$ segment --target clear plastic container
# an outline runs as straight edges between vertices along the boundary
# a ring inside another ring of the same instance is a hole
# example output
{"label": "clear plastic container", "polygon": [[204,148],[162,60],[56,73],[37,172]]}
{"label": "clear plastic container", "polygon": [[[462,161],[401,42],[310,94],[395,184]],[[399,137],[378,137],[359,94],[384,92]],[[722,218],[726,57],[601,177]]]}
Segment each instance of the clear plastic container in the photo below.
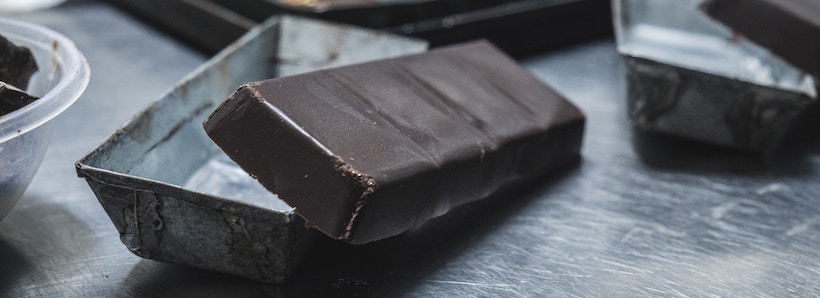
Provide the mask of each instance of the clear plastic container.
{"label": "clear plastic container", "polygon": [[0,34],[15,44],[29,48],[34,56],[39,69],[31,78],[27,92],[41,98],[18,110],[0,117],[0,221],[20,198],[36,172],[47,149],[52,130],[49,122],[76,101],[85,89],[90,79],[89,67],[84,57],[74,45],[72,41],[58,33],[40,26],[18,21],[0,19]]}

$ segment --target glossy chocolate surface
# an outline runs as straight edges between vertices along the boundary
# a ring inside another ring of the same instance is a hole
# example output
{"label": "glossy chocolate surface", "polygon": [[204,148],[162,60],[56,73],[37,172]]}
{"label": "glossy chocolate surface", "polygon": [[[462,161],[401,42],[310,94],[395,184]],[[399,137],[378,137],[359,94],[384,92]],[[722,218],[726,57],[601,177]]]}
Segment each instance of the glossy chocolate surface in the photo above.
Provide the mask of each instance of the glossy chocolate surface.
{"label": "glossy chocolate surface", "polygon": [[538,176],[578,159],[584,124],[583,112],[487,42],[478,42],[414,55],[252,83],[243,86],[214,112],[204,124],[207,133],[234,161],[292,207],[312,225],[332,237],[353,243],[364,243],[396,235],[464,203],[486,197],[510,182]]}
{"label": "glossy chocolate surface", "polygon": [[814,0],[708,0],[702,5],[702,9],[713,18],[727,25],[749,39],[769,49],[780,57],[817,78],[820,78],[820,1]]}

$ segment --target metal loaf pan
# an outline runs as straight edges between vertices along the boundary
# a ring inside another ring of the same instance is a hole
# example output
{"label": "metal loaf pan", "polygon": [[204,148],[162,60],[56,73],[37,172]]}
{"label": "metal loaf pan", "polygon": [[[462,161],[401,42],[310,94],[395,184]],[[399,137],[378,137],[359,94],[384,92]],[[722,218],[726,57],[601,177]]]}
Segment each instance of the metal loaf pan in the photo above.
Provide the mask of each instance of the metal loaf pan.
{"label": "metal loaf pan", "polygon": [[323,68],[425,51],[427,46],[425,42],[386,34],[288,16],[272,18],[253,29],[185,78],[173,89],[119,130],[76,164],[78,175],[86,180],[119,232],[121,241],[137,256],[154,260],[184,264],[246,277],[270,283],[283,283],[291,274],[311,242],[313,231],[305,228],[305,224],[290,207],[263,188],[216,147],[204,133],[201,123],[218,105],[243,83]]}
{"label": "metal loaf pan", "polygon": [[[673,135],[733,148],[764,153],[772,152],[809,106],[816,102],[817,92],[810,76],[774,55],[769,50],[751,42],[707,17],[699,8],[703,1],[697,0],[614,0],[616,38],[619,53],[625,58],[627,91],[630,119],[636,129]],[[669,11],[676,11],[675,17],[670,17]]]}

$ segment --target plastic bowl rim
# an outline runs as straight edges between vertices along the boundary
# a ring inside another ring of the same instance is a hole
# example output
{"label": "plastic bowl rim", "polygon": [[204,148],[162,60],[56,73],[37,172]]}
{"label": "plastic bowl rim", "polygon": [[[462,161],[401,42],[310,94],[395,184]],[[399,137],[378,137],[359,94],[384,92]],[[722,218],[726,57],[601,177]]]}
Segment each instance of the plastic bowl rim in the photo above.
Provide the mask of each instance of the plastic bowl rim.
{"label": "plastic bowl rim", "polygon": [[[0,116],[0,144],[24,134],[48,122],[64,111],[80,97],[90,81],[90,70],[86,59],[71,40],[57,32],[42,26],[26,22],[0,18],[0,34],[4,34],[1,29],[13,27],[24,32],[14,33],[4,36],[17,45],[22,40],[34,42],[52,42],[52,51],[56,51],[55,56],[59,61],[59,70],[61,77],[59,82],[38,100],[6,115]],[[42,70],[44,66],[38,66]]]}

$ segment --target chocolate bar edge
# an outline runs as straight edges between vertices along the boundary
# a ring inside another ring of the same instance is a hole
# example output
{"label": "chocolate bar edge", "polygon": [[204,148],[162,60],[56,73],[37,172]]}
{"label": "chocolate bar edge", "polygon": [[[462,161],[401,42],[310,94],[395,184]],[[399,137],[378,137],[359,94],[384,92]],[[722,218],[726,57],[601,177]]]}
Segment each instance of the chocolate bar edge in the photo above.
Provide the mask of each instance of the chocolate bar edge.
{"label": "chocolate bar edge", "polygon": [[[297,200],[322,202],[331,205],[317,208],[327,210],[340,210],[335,214],[325,214],[307,221],[309,225],[323,227],[319,229],[330,235],[338,235],[342,233],[341,228],[327,229],[335,226],[333,222],[348,221],[344,217],[354,211],[344,208],[343,202],[333,200],[320,193],[310,192],[323,188],[334,188],[341,191],[336,196],[347,197],[355,190],[346,187],[355,182],[335,174],[337,159],[318,148],[313,138],[305,133],[285,117],[276,113],[269,113],[269,106],[260,96],[251,91],[252,82],[241,87],[216,109],[214,113],[203,122],[203,127],[210,138],[233,160],[244,170],[261,183],[267,189],[277,195],[293,207],[294,196]],[[278,181],[289,181],[309,191],[304,193],[281,189],[277,188]],[[300,176],[289,172],[302,170],[307,172],[301,174],[305,179],[292,181],[285,177]],[[246,154],[248,149],[259,152],[275,152],[276,156],[272,158],[263,154]],[[264,136],[272,141],[266,142],[254,142],[255,136]],[[271,127],[267,127],[272,119],[283,124]],[[303,215],[304,210],[295,207],[296,214]],[[232,132],[246,131],[251,130],[244,136]],[[288,139],[288,144],[282,144],[276,140]],[[276,177],[267,181],[259,177]],[[238,121],[239,117],[245,122]],[[265,127],[269,129],[259,131]]]}

